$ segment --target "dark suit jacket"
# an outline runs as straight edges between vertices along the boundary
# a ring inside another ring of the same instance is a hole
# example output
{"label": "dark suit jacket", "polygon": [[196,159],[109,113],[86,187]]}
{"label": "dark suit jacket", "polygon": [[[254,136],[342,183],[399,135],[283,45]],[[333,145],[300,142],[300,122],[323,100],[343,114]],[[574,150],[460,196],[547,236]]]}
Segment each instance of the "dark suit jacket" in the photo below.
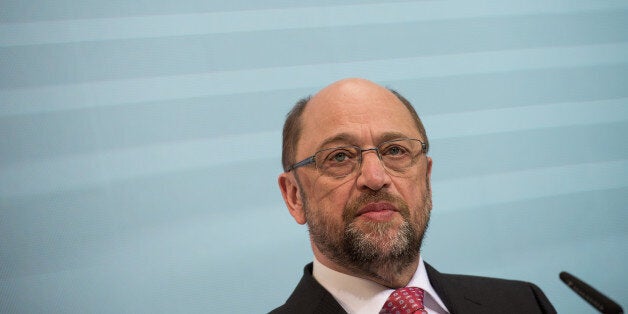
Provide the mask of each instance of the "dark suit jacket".
{"label": "dark suit jacket", "polygon": [[[425,264],[429,280],[435,290],[451,314],[464,313],[484,313],[507,314],[520,313],[524,314],[541,313],[556,313],[554,308],[540,289],[532,283],[517,281],[473,276],[442,274],[427,264]],[[347,313],[326,289],[321,286],[312,276],[312,263],[305,267],[303,277],[285,304],[272,311],[273,314],[284,313]]]}

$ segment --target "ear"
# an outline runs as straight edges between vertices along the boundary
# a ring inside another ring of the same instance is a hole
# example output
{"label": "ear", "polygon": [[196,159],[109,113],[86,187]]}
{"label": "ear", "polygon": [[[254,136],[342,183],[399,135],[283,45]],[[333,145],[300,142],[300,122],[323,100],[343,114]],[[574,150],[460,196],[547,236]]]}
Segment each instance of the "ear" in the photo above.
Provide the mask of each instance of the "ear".
{"label": "ear", "polygon": [[296,179],[292,173],[285,173],[280,174],[278,178],[278,183],[285,203],[290,213],[298,224],[306,224],[305,212],[303,206],[303,202],[301,198],[300,188],[296,181]]}
{"label": "ear", "polygon": [[431,157],[427,156],[426,155],[427,159],[427,170],[426,168],[427,174],[427,179],[431,181],[432,162],[432,161]]}

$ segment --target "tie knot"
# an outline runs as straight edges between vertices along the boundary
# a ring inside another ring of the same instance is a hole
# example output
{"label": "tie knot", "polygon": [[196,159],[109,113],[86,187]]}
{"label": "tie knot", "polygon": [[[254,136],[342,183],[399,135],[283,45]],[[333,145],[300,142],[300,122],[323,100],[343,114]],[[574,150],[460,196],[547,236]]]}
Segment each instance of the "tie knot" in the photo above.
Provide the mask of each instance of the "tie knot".
{"label": "tie knot", "polygon": [[386,301],[380,313],[380,314],[425,313],[423,303],[424,293],[423,289],[416,287],[405,287],[393,291]]}

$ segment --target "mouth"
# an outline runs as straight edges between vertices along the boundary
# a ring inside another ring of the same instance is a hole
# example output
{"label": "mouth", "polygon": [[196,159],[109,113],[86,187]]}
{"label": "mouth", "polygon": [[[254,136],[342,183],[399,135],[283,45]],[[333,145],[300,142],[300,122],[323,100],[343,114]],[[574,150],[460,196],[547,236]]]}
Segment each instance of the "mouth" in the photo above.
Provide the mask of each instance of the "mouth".
{"label": "mouth", "polygon": [[363,207],[356,213],[356,217],[363,217],[368,218],[372,220],[383,221],[390,220],[393,215],[398,212],[397,208],[393,205],[387,202],[379,202],[377,203],[370,203]]}

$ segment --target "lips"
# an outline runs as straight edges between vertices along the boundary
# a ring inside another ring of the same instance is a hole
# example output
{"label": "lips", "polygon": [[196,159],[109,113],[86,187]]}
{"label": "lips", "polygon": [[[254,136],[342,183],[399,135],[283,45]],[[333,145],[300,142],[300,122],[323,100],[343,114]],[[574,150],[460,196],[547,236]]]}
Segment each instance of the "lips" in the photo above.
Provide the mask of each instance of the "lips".
{"label": "lips", "polygon": [[368,204],[360,209],[356,214],[356,217],[359,216],[372,213],[377,213],[396,212],[398,211],[396,207],[391,204],[387,202],[380,202],[376,203],[372,203]]}

